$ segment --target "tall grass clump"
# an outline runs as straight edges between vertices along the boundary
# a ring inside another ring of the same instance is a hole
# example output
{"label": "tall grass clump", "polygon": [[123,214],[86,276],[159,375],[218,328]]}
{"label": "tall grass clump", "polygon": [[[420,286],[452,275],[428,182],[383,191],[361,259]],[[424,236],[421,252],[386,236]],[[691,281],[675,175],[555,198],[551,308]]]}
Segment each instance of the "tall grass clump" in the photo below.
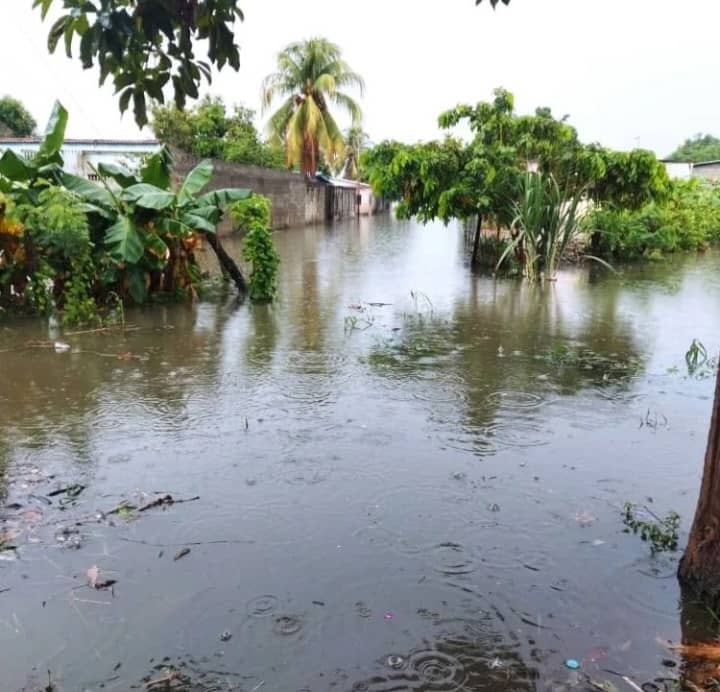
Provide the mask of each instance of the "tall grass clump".
{"label": "tall grass clump", "polygon": [[524,275],[531,281],[555,278],[557,268],[574,242],[581,233],[582,205],[585,190],[571,191],[563,190],[552,175],[546,175],[542,173],[528,172],[522,180],[521,194],[514,206],[515,215],[510,229],[511,239],[498,261],[496,269],[500,268],[513,253],[522,267]]}

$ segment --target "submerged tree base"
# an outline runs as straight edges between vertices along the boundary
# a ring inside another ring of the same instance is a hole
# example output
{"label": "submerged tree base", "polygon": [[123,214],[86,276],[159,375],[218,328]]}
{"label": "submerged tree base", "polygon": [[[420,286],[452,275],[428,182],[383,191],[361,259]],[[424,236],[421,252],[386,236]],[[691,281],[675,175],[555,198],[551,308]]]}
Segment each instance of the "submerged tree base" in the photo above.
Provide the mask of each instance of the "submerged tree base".
{"label": "submerged tree base", "polygon": [[714,403],[702,482],[696,512],[687,547],[679,567],[678,576],[684,586],[691,589],[704,601],[713,607],[720,605],[720,369],[717,376]]}

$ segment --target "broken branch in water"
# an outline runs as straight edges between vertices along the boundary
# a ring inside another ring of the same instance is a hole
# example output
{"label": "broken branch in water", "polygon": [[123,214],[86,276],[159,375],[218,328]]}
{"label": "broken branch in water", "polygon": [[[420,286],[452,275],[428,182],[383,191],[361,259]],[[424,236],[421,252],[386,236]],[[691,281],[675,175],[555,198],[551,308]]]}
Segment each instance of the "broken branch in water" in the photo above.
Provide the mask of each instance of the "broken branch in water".
{"label": "broken branch in water", "polygon": [[191,551],[191,549],[187,547],[186,547],[182,549],[174,556],[173,561],[177,561],[188,555]]}
{"label": "broken branch in water", "polygon": [[139,508],[138,510],[140,513],[149,509],[161,506],[170,505],[199,500],[200,496],[196,496],[189,498],[175,500],[170,494],[166,494]]}
{"label": "broken branch in water", "polygon": [[175,499],[170,494],[166,494],[146,504],[138,508],[138,507],[125,500],[104,514],[109,515],[124,513],[128,513],[133,511],[144,512],[155,507],[166,506],[199,500],[201,496],[194,496],[189,498]]}
{"label": "broken branch in water", "polygon": [[165,689],[170,689],[170,686],[173,682],[178,681],[182,683],[188,682],[187,678],[177,671],[170,671],[165,676],[151,680],[146,683],[146,690],[150,690],[162,688]]}
{"label": "broken branch in water", "polygon": [[139,331],[140,327],[132,325],[124,326],[126,325],[117,325],[113,326],[108,326],[92,329],[67,332],[64,333],[65,336],[70,336],[90,334],[101,333],[108,333],[116,331]]}
{"label": "broken branch in water", "polygon": [[245,539],[222,539],[206,541],[197,541],[178,543],[156,543],[138,539],[133,539],[125,537],[119,537],[119,540],[127,542],[134,543],[156,548],[168,548],[186,546],[219,545],[226,544],[237,544],[250,545],[255,544],[255,540]]}

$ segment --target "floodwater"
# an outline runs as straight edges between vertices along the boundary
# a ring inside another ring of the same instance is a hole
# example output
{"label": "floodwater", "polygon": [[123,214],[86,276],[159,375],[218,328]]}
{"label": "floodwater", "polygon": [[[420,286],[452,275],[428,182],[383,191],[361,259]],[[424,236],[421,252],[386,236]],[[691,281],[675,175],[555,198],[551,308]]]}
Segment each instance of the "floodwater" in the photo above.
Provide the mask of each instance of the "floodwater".
{"label": "floodwater", "polygon": [[[710,414],[713,380],[707,371],[688,376],[684,355],[693,337],[715,350],[720,342],[720,255],[710,253],[608,275],[604,270],[570,269],[546,287],[474,277],[466,266],[461,229],[379,219],[277,233],[283,263],[279,300],[273,307],[238,305],[230,296],[128,313],[126,333],[63,335],[37,319],[0,325],[0,534],[11,548],[0,552],[0,690],[38,690],[52,682],[59,691],[162,689],[210,690],[348,692],[589,689],[587,679],[631,690],[621,676],[669,690],[683,663],[656,640],[680,640],[682,602],[675,577],[677,554],[654,556],[638,537],[623,533],[623,502],[681,513],[684,542],[696,499]],[[168,494],[178,502],[139,509]],[[46,343],[61,340],[72,350],[58,353]],[[569,657],[581,663],[580,673],[565,668]]]}

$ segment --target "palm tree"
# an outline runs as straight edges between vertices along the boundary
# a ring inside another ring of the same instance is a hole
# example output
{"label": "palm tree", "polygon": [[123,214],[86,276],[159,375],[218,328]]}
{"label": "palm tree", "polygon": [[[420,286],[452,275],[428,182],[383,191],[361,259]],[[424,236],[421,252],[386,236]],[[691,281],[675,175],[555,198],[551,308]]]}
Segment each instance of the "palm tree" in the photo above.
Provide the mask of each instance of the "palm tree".
{"label": "palm tree", "polygon": [[344,158],[340,167],[341,177],[352,180],[358,180],[360,176],[359,164],[362,151],[367,145],[368,139],[368,135],[358,126],[353,126],[347,130],[345,139],[346,143]]}
{"label": "palm tree", "polygon": [[362,110],[354,99],[341,90],[346,87],[357,87],[362,95],[364,88],[364,82],[361,76],[352,70],[342,58],[340,47],[322,38],[314,38],[288,45],[277,57],[277,72],[267,76],[263,82],[263,110],[267,109],[277,97],[287,97],[279,108],[269,119],[269,128],[272,135],[284,143],[288,167],[298,164],[303,174],[315,175],[321,154],[332,167],[344,155],[344,141],[340,130],[329,110],[330,102],[344,109],[351,115],[354,126],[360,123]]}

